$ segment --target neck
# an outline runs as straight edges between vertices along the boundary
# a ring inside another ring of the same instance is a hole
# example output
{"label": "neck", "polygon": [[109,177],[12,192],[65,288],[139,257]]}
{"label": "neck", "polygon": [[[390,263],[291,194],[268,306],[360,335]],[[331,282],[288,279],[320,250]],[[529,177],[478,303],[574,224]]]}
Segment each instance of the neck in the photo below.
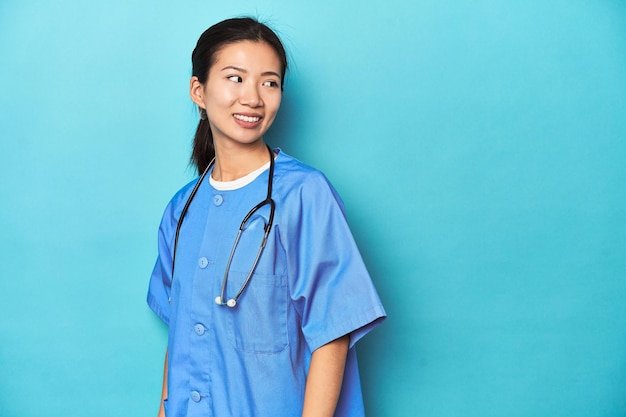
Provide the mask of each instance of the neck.
{"label": "neck", "polygon": [[244,146],[232,146],[230,147],[216,146],[215,164],[211,176],[214,180],[221,181],[232,181],[242,177],[257,169],[268,162],[269,157],[267,147],[261,139],[260,141]]}

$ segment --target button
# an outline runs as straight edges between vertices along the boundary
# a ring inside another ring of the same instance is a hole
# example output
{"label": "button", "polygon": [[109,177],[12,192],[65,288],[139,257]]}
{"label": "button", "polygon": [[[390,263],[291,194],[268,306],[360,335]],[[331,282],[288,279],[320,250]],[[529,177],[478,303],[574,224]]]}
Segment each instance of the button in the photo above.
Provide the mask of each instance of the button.
{"label": "button", "polygon": [[213,197],[213,201],[216,206],[220,206],[223,202],[223,196],[218,194]]}
{"label": "button", "polygon": [[201,396],[199,392],[195,391],[192,391],[190,395],[192,400],[195,402],[199,402],[201,400]]}
{"label": "button", "polygon": [[194,328],[195,332],[198,336],[202,336],[205,332],[206,329],[205,328],[202,324],[196,324]]}
{"label": "button", "polygon": [[209,263],[208,259],[205,257],[200,257],[198,261],[198,266],[203,269],[207,267]]}

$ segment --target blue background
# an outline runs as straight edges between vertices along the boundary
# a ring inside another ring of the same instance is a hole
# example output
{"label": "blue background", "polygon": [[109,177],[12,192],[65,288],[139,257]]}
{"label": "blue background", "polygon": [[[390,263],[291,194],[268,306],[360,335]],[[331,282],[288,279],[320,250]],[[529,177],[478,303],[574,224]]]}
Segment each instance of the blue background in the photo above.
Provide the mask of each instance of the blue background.
{"label": "blue background", "polygon": [[158,407],[166,330],[144,303],[148,279],[156,254],[156,233],[162,210],[173,193],[194,176],[187,161],[197,115],[187,93],[191,52],[201,31],[223,18],[250,13],[270,22],[282,36],[292,59],[281,112],[266,141],[323,170],[343,195],[352,227],[389,314],[387,322],[358,344],[368,416],[569,416],[626,416],[626,3],[622,1],[526,1],[452,0],[306,2],[289,0],[224,2],[203,1],[0,1],[0,417],[67,416],[155,416]]}

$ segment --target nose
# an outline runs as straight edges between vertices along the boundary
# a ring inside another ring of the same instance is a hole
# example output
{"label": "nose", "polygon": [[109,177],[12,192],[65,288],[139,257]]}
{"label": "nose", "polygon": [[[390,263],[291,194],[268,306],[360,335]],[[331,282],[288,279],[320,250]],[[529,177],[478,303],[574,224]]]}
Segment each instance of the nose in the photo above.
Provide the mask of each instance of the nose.
{"label": "nose", "polygon": [[258,87],[251,83],[244,86],[241,92],[240,103],[246,105],[250,107],[259,107],[263,105],[263,103]]}

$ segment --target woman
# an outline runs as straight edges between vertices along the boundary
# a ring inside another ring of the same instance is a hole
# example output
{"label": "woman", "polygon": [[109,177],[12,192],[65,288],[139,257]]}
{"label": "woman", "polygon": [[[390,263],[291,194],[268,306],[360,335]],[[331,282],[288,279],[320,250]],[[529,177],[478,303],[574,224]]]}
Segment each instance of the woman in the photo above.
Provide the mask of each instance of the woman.
{"label": "woman", "polygon": [[166,208],[159,230],[159,255],[150,281],[148,304],[169,327],[160,416],[363,416],[363,409],[354,344],[386,316],[348,228],[339,197],[323,175],[277,149],[270,149],[262,140],[279,110],[287,62],[281,41],[268,27],[248,17],[221,21],[202,34],[192,55],[193,72],[189,94],[201,113],[191,158],[201,175],[177,193]]}

